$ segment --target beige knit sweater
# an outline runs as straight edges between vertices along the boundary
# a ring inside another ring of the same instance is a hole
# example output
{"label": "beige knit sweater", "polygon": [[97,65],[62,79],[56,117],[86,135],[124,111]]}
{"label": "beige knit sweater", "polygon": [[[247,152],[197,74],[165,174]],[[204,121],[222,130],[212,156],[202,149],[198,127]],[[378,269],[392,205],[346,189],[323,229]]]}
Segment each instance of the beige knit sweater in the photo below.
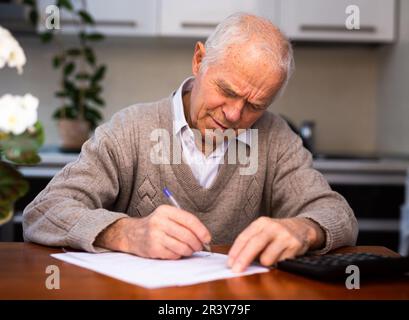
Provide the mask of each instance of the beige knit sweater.
{"label": "beige knit sweater", "polygon": [[[280,117],[267,112],[253,125],[252,129],[258,129],[258,169],[253,175],[244,175],[240,173],[241,164],[229,164],[227,159],[220,166],[217,178],[209,189],[202,188],[195,178],[187,164],[153,164],[149,156],[154,143],[150,135],[153,129],[163,128],[172,133],[172,103],[170,97],[157,102],[131,106],[115,114],[109,122],[98,127],[93,137],[84,144],[78,160],[65,166],[24,211],[23,224],[25,240],[53,246],[70,246],[92,252],[104,251],[92,245],[96,236],[110,224],[123,217],[141,217],[149,215],[160,204],[170,204],[161,191],[166,186],[173,192],[182,208],[195,214],[208,228],[212,235],[212,244],[231,244],[240,232],[260,215],[280,218],[297,216],[310,218],[319,224],[326,233],[326,243],[322,253],[343,245],[354,245],[357,237],[357,223],[352,211],[344,199],[331,189],[320,173],[313,169],[311,155],[302,145],[301,141]],[[171,151],[174,144],[171,139]]]}

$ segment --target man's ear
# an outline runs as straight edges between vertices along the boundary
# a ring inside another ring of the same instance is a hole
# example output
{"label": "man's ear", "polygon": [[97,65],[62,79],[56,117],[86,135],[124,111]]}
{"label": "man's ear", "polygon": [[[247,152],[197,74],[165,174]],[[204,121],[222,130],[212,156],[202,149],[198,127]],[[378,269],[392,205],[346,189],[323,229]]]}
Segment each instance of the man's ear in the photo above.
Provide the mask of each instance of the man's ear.
{"label": "man's ear", "polygon": [[195,46],[194,55],[193,54],[192,65],[192,72],[195,77],[199,72],[200,68],[203,58],[205,54],[205,48],[203,43],[199,41],[198,41]]}

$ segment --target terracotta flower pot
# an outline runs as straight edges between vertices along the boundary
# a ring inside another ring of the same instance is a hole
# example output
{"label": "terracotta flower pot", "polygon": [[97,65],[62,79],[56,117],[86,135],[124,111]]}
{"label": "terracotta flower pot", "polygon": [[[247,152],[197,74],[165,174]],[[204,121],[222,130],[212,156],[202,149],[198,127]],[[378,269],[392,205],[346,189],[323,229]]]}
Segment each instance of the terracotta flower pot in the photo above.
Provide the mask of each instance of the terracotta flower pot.
{"label": "terracotta flower pot", "polygon": [[80,119],[60,119],[57,124],[61,141],[61,146],[60,148],[64,151],[71,151],[76,152],[80,151],[83,144],[89,137],[91,129],[90,122]]}

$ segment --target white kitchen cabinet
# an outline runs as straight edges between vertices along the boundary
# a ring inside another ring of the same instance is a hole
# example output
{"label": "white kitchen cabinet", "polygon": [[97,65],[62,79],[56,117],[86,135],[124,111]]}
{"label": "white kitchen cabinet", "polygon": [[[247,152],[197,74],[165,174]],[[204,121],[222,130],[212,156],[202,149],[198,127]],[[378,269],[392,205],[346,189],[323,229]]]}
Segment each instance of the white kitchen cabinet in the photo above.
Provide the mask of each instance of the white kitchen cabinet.
{"label": "white kitchen cabinet", "polygon": [[[280,27],[291,40],[301,41],[332,42],[338,41],[363,43],[368,42],[393,42],[395,38],[395,17],[396,5],[395,0],[222,0],[115,0],[110,1],[94,0],[86,0],[88,11],[92,14],[96,22],[95,27],[90,28],[112,36],[136,36],[207,37],[214,29],[219,22],[229,15],[235,12],[246,12],[264,16]],[[348,30],[344,24],[349,14],[345,12],[347,6],[352,4],[358,6],[360,13],[360,30]],[[76,22],[68,11],[61,10],[61,17],[62,33],[69,34],[77,31]],[[38,0],[40,7],[40,22],[39,29],[44,30],[45,9],[46,5],[54,3],[54,0]],[[81,5],[82,0],[71,0],[77,6]]]}
{"label": "white kitchen cabinet", "polygon": [[256,14],[264,16],[273,21],[277,19],[278,8],[277,6],[278,0],[211,0],[160,0],[160,34],[163,36],[202,37],[207,37],[222,20],[231,14],[238,12],[244,12]]}
{"label": "white kitchen cabinet", "polygon": [[[100,32],[106,35],[125,36],[154,36],[157,32],[157,26],[158,20],[157,16],[158,8],[158,0],[116,0],[114,1],[86,0],[87,10],[93,17],[95,21],[95,26],[88,29]],[[75,20],[71,13],[63,9],[60,11],[61,33],[68,34],[77,32],[77,26],[78,20]],[[38,30],[45,31],[44,22],[47,15],[45,11],[46,6],[54,3],[54,0],[38,0],[40,19]],[[82,8],[82,0],[73,0],[72,2],[76,8]]]}
{"label": "white kitchen cabinet", "polygon": [[[282,0],[280,9],[281,27],[288,37],[293,40],[312,41],[333,41],[356,42],[392,42],[395,38],[395,0],[291,0]],[[348,5],[355,5],[359,8],[360,18],[360,29],[352,30],[348,30],[345,25],[346,20],[349,14],[345,13]]]}

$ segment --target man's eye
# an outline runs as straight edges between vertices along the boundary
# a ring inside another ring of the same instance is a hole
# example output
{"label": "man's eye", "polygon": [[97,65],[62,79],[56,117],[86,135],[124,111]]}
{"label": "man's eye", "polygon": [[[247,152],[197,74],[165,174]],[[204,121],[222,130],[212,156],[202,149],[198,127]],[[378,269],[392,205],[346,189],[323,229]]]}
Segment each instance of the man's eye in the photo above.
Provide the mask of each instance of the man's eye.
{"label": "man's eye", "polygon": [[238,96],[235,93],[231,92],[219,87],[219,90],[222,95],[229,98],[234,98]]}
{"label": "man's eye", "polygon": [[253,111],[258,111],[262,110],[261,107],[255,105],[248,103],[250,104],[248,104]]}
{"label": "man's eye", "polygon": [[235,98],[236,96],[236,95],[232,93],[227,91],[223,91],[223,94],[227,97],[231,98]]}

